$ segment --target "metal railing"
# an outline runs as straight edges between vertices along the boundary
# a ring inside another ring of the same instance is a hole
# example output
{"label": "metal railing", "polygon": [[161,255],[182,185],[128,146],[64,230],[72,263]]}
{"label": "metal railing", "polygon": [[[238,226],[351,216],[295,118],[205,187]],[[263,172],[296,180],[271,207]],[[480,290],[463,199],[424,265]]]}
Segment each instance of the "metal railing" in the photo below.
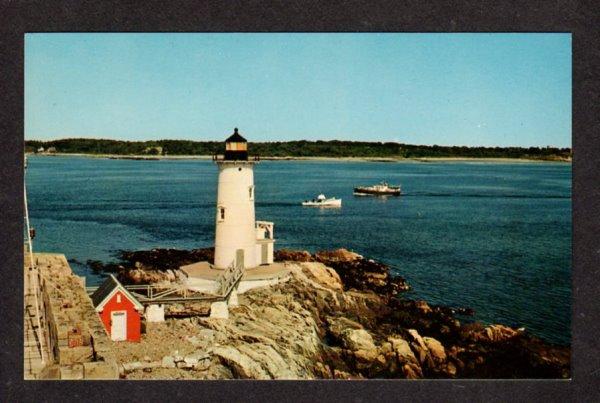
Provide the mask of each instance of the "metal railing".
{"label": "metal railing", "polygon": [[219,297],[220,296],[225,299],[229,296],[230,293],[240,280],[243,276],[244,272],[242,263],[233,261],[224,271],[217,279]]}
{"label": "metal railing", "polygon": [[248,155],[248,159],[230,160],[226,160],[224,155],[222,154],[213,154],[212,156],[212,160],[216,162],[219,161],[243,162],[252,161],[256,162],[260,162],[260,156],[258,155]]}
{"label": "metal railing", "polygon": [[[29,268],[27,275],[31,275],[29,279],[31,283],[31,277],[36,280],[30,286],[34,291],[35,314],[37,325],[37,337],[39,341],[41,360],[42,364],[46,363],[45,333],[42,324],[41,315],[40,311],[45,313],[45,308],[41,294],[40,277],[39,268],[36,264],[33,253],[32,231],[31,230],[28,211],[28,207],[26,181],[24,177],[24,200],[25,220],[27,235],[27,243],[29,258]],[[24,167],[26,171],[27,166],[27,160],[25,156]],[[26,294],[29,290],[24,290]]]}
{"label": "metal railing", "polygon": [[[184,285],[180,284],[173,286],[164,286],[148,284],[142,285],[124,285],[124,288],[129,292],[142,304],[165,303],[175,303],[201,301],[211,301],[224,300],[228,298],[231,292],[239,282],[244,274],[243,264],[233,262],[216,278],[217,286],[217,294],[213,295],[201,295],[189,294],[188,290]],[[87,294],[91,294],[99,287],[86,287]]]}
{"label": "metal railing", "polygon": [[[176,303],[202,301],[208,301],[220,299],[220,296],[212,295],[200,295],[190,294],[188,290],[182,285],[164,286],[147,284],[145,285],[124,285],[123,287],[143,305],[161,303]],[[91,294],[99,288],[97,287],[86,287],[87,294]]]}

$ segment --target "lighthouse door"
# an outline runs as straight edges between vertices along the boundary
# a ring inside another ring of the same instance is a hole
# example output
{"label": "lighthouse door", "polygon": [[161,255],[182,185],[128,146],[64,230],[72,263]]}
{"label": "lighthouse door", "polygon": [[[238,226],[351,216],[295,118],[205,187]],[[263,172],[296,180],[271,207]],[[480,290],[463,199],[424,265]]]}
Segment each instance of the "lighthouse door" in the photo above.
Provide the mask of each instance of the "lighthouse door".
{"label": "lighthouse door", "polygon": [[266,244],[262,244],[261,249],[261,264],[268,264],[268,245]]}
{"label": "lighthouse door", "polygon": [[236,252],[236,265],[241,264],[242,267],[245,267],[244,262],[244,250],[242,249],[237,249]]}

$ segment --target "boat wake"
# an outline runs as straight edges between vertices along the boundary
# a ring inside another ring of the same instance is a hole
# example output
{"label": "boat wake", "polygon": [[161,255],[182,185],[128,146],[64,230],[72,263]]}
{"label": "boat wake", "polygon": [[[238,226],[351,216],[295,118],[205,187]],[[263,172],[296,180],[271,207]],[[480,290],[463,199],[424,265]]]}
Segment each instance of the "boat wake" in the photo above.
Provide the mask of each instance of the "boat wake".
{"label": "boat wake", "polygon": [[402,197],[430,197],[453,198],[506,198],[529,199],[571,199],[571,195],[546,195],[524,194],[495,194],[487,193],[489,194],[475,193],[441,193],[419,192],[415,192],[413,193],[403,193]]}

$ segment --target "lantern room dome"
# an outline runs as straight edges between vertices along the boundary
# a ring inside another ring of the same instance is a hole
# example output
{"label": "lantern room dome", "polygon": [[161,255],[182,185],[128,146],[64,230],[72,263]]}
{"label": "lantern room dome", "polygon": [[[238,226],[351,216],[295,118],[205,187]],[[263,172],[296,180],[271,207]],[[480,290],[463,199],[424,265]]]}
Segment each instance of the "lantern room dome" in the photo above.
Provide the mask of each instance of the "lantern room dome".
{"label": "lantern room dome", "polygon": [[234,132],[231,136],[226,139],[226,143],[233,142],[247,142],[247,140],[238,133],[238,128],[234,128]]}
{"label": "lantern room dome", "polygon": [[225,144],[225,151],[224,160],[235,161],[248,161],[248,154],[247,147],[248,145],[247,140],[240,135],[235,127],[234,132],[231,136],[226,139]]}

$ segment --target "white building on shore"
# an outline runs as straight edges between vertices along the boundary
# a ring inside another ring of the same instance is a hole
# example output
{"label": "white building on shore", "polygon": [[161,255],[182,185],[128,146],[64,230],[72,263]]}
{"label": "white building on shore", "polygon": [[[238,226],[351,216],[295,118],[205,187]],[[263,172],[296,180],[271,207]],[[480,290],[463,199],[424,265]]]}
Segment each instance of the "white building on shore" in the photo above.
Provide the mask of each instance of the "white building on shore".
{"label": "white building on shore", "polygon": [[226,139],[224,155],[216,155],[212,158],[218,167],[218,181],[215,220],[215,249],[213,262],[201,261],[180,267],[183,282],[189,290],[223,296],[227,301],[218,301],[211,305],[211,317],[226,319],[228,315],[227,306],[237,306],[237,295],[255,288],[274,285],[290,279],[290,271],[285,262],[274,262],[274,223],[266,221],[255,221],[255,192],[253,168],[259,162],[258,157],[248,158],[247,142],[238,132],[237,127],[231,136]]}
{"label": "white building on shore", "polygon": [[274,223],[255,220],[255,191],[253,169],[259,158],[248,158],[247,141],[238,132],[236,127],[233,134],[226,139],[224,155],[215,156],[214,161],[219,167],[215,231],[215,247],[214,268],[223,269],[233,264],[242,264],[245,269],[273,263],[273,235]]}

